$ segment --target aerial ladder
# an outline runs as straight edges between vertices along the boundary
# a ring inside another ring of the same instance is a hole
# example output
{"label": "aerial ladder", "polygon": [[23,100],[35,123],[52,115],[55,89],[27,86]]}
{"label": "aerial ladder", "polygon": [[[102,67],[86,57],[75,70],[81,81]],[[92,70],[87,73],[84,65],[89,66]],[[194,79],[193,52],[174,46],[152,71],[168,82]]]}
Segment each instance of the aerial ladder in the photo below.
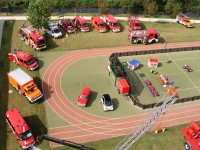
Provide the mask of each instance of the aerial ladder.
{"label": "aerial ladder", "polygon": [[[147,120],[146,120],[139,125],[138,128],[131,132],[113,149],[115,150],[128,150],[143,134],[149,130],[160,117],[164,115],[167,110],[168,109],[174,104],[177,99],[177,98],[172,95],[173,96],[167,96],[168,92],[166,95],[164,95],[162,99],[158,102],[156,106],[154,106],[155,110],[155,111],[152,112]],[[159,107],[155,107],[157,106],[159,102],[163,102]]]}

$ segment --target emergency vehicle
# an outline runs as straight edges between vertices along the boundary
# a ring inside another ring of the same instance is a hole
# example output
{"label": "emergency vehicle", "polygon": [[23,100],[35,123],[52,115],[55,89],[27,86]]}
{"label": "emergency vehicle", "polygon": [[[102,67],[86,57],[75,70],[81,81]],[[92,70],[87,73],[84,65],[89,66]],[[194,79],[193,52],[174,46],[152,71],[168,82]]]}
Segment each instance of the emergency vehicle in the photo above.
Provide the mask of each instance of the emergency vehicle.
{"label": "emergency vehicle", "polygon": [[104,14],[102,18],[103,20],[107,25],[113,32],[120,32],[120,26],[117,19],[115,18],[110,14]]}
{"label": "emergency vehicle", "polygon": [[100,32],[106,32],[107,30],[107,28],[103,20],[98,16],[92,16],[91,19],[92,26],[94,26],[94,28],[98,30]]}
{"label": "emergency vehicle", "polygon": [[74,33],[75,31],[75,29],[73,25],[71,20],[67,19],[62,19],[58,21],[57,22],[58,26],[59,26],[63,29],[69,33]]}
{"label": "emergency vehicle", "polygon": [[22,70],[19,68],[8,73],[8,80],[11,85],[21,94],[25,96],[31,104],[36,102],[38,100],[42,98],[43,96],[42,92],[39,89],[33,80],[33,78],[27,74]]}
{"label": "emergency vehicle", "polygon": [[28,69],[29,70],[34,70],[38,68],[39,66],[38,60],[34,57],[28,53],[21,50],[14,50],[13,52],[9,53],[8,52],[8,57],[9,61],[11,61],[17,64],[18,65],[19,65]]}
{"label": "emergency vehicle", "polygon": [[149,29],[145,30],[129,30],[128,38],[131,42],[133,44],[139,44],[146,43],[144,44],[151,43],[155,43],[159,41],[160,35],[156,30],[152,29]]}
{"label": "emergency vehicle", "polygon": [[25,149],[32,147],[35,143],[35,140],[33,135],[28,125],[25,121],[23,117],[21,115],[17,108],[13,108],[9,110],[6,113],[6,121],[9,126],[19,142],[21,147]]}
{"label": "emergency vehicle", "polygon": [[78,27],[76,28],[80,29],[81,32],[88,32],[90,30],[89,26],[87,22],[84,18],[80,16],[76,16],[72,21],[75,27]]}
{"label": "emergency vehicle", "polygon": [[194,27],[193,24],[189,19],[189,17],[183,14],[178,14],[176,17],[176,22],[182,24],[188,28],[190,28]]}
{"label": "emergency vehicle", "polygon": [[132,29],[137,30],[141,30],[142,28],[141,24],[138,18],[137,18],[133,16],[129,18],[129,27]]}
{"label": "emergency vehicle", "polygon": [[33,49],[38,50],[45,49],[46,47],[46,41],[44,37],[40,34],[40,32],[35,29],[31,26],[24,26],[24,25],[19,29],[19,33],[20,33],[22,37],[21,40],[25,41],[26,44],[31,46]]}

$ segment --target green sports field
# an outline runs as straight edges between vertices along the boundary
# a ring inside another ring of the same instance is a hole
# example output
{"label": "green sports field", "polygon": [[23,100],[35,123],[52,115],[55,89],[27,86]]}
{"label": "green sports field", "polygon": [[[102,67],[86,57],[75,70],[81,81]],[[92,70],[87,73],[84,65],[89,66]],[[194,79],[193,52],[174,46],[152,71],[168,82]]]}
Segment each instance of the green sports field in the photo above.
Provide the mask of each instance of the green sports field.
{"label": "green sports field", "polygon": [[[135,59],[139,60],[141,64],[140,64],[139,68],[133,71],[129,70],[128,71],[128,72],[133,78],[136,89],[136,94],[141,103],[145,104],[154,103],[161,99],[166,93],[165,88],[160,83],[157,79],[157,77],[160,74],[167,75],[170,82],[174,81],[175,82],[174,86],[179,95],[180,98],[183,98],[200,95],[200,89],[199,91],[200,83],[200,78],[199,80],[200,72],[200,51],[190,51],[186,52],[166,53],[162,54],[140,55],[136,56],[120,57],[119,58],[121,62],[127,62],[133,59]],[[159,64],[158,68],[152,70],[154,70],[158,72],[157,76],[154,74],[149,71],[153,68],[149,68],[147,63],[149,58],[156,58],[159,60]],[[160,96],[154,97],[151,94],[148,88],[144,82],[147,79],[151,81],[156,90],[159,92]],[[185,64],[189,65],[193,70],[192,72],[187,72],[182,68]],[[166,60],[170,60],[173,62],[169,63],[166,63]]]}

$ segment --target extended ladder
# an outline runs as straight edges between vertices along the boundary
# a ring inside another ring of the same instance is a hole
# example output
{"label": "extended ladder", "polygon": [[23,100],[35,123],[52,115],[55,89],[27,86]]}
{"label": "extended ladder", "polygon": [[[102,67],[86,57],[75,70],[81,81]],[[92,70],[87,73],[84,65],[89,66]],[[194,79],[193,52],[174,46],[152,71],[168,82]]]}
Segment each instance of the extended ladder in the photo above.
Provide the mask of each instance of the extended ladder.
{"label": "extended ladder", "polygon": [[152,126],[167,110],[170,106],[174,104],[177,99],[176,97],[170,96],[170,97],[166,95],[159,101],[163,101],[162,105],[157,108],[156,109],[145,122],[141,123],[138,128],[125,137],[114,149],[115,150],[128,150],[128,148],[142,136],[145,132],[149,130]]}

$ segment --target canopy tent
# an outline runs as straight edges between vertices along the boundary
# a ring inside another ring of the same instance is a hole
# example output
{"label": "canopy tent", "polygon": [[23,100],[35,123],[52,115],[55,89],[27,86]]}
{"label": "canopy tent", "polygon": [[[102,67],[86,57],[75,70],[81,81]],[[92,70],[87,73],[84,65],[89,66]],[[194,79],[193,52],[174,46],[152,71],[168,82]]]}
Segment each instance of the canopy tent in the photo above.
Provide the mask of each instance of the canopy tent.
{"label": "canopy tent", "polygon": [[140,63],[140,61],[135,59],[132,60],[126,63],[128,63],[128,68],[130,68],[132,70],[136,69],[139,65]]}

